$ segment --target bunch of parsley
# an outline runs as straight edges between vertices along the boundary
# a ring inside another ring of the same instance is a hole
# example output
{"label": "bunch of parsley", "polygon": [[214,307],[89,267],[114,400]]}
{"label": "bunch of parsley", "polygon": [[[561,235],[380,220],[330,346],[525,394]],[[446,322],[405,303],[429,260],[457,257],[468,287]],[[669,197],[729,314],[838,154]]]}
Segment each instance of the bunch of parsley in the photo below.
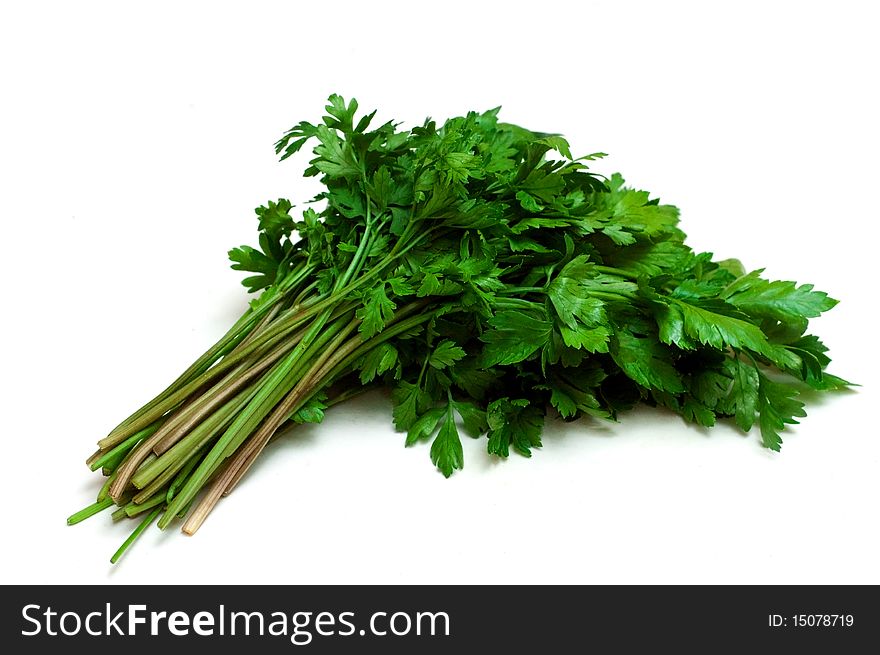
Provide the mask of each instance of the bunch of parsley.
{"label": "bunch of parsley", "polygon": [[408,131],[391,122],[372,127],[375,112],[357,117],[358,103],[333,95],[321,123],[299,122],[275,145],[284,160],[312,141],[314,155],[304,175],[319,176],[325,188],[299,217],[285,198],[258,208],[259,247],[242,246],[229,252],[235,269],[250,272],[243,284],[259,295],[225,336],[161,393],[104,437],[88,465],[108,476],[95,504],[70,517],[71,524],[112,506],[114,519],[146,515],[114,561],[154,519],[162,528],[184,517],[183,532],[194,533],[222,495],[229,493],[270,441],[294,423],[320,422],[329,407],[376,385],[392,389],[394,425],[406,434],[406,445],[429,440],[431,460],[446,477],[464,465],[460,429],[472,437],[486,435],[488,452],[506,458],[511,449],[527,457],[538,446],[548,413],[570,421],[584,416],[608,421],[640,402],[663,406],[704,427],[730,416],[746,432],[757,422],[764,447],[780,450],[780,430],[805,415],[798,389],[837,389],[848,382],[824,372],[829,361],[824,343],[806,331],[809,320],[837,303],[809,285],[767,280],[734,260],[714,261],[710,253],[695,254],[684,242],[676,208],[626,186],[620,174],[605,178],[587,168],[602,152],[575,159],[565,138],[499,122],[496,110],[453,118],[438,126],[432,119]]}

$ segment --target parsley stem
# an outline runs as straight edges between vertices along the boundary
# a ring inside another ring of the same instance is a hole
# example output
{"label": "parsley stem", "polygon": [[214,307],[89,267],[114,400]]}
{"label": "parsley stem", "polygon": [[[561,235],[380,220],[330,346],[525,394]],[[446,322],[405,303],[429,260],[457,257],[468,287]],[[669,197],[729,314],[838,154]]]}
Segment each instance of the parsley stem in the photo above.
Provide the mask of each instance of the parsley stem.
{"label": "parsley stem", "polygon": [[368,251],[368,247],[372,238],[373,221],[371,216],[370,201],[369,195],[365,193],[366,203],[366,212],[364,232],[359,245],[345,272],[337,281],[334,290],[338,290],[345,287],[351,279],[359,270]]}
{"label": "parsley stem", "polygon": [[165,503],[166,497],[166,493],[162,493],[153,496],[141,503],[135,503],[133,500],[124,507],[125,514],[129,517],[133,517],[151,508]]}
{"label": "parsley stem", "polygon": [[601,265],[595,265],[594,269],[600,272],[621,277],[634,281],[638,280],[639,276],[637,274],[618,268]]}
{"label": "parsley stem", "polygon": [[73,525],[82,521],[112,506],[114,502],[109,498],[105,498],[104,500],[100,500],[77,512],[68,517],[67,522],[68,525]]}
{"label": "parsley stem", "polygon": [[498,298],[493,304],[497,309],[516,308],[531,310],[541,307],[542,304],[519,298]]}
{"label": "parsley stem", "polygon": [[303,335],[303,330],[290,337],[249,367],[245,364],[232,371],[215,387],[198,398],[195,403],[180,414],[180,418],[172,419],[175,423],[167,429],[153,447],[155,454],[161,454],[166,451],[218,406],[248,384],[298,343]]}
{"label": "parsley stem", "polygon": [[141,469],[132,479],[132,484],[141,490],[134,497],[134,502],[141,502],[161,489],[179,471],[183,469],[195,453],[216,438],[221,430],[225,429],[231,422],[237,412],[241,411],[256,391],[251,388],[242,392],[216,412],[150,465]]}
{"label": "parsley stem", "polygon": [[590,290],[589,295],[596,298],[606,300],[613,302],[629,301],[633,301],[637,300],[637,295],[634,293],[622,292],[607,292]]}
{"label": "parsley stem", "polygon": [[297,346],[284,358],[261,384],[256,393],[204,458],[178,495],[169,506],[169,511],[159,522],[160,527],[165,527],[181,507],[193,499],[198,491],[226,457],[232,454],[283,397],[290,378],[295,378],[302,365],[302,360],[308,361],[306,354],[322,348],[346,322],[342,317],[326,330],[324,328],[332,314],[332,308],[328,308],[312,325]]}
{"label": "parsley stem", "polygon": [[93,461],[89,466],[93,472],[99,468],[107,467],[115,470],[121,460],[137,443],[153,434],[159,429],[162,424],[163,420],[158,420],[139,431],[98,458]]}
{"label": "parsley stem", "polygon": [[539,293],[546,293],[546,288],[533,286],[527,287],[508,286],[498,291],[499,294],[507,295],[510,294]]}
{"label": "parsley stem", "polygon": [[109,488],[112,483],[115,479],[117,475],[116,470],[107,477],[107,478],[100,489],[97,496],[97,501],[100,502],[105,500],[109,498]]}
{"label": "parsley stem", "polygon": [[166,492],[166,502],[170,504],[178,490],[185,482],[208,448],[207,444],[197,451],[197,453],[186,460],[186,463],[176,476]]}
{"label": "parsley stem", "polygon": [[358,325],[359,321],[352,321],[340,331],[287,396],[276,406],[264,422],[243,447],[236,451],[234,457],[230,457],[226,470],[217,480],[208,494],[185,524],[182,530],[193,535],[198,528],[222,496],[227,495],[247,472],[280,426],[290,416],[301,408],[311,395],[322,387],[321,380],[316,380],[317,374],[349,335]]}
{"label": "parsley stem", "polygon": [[366,351],[408,329],[431,318],[433,314],[421,315],[407,321],[396,322],[423,306],[425,302],[415,302],[399,310],[383,331],[366,343],[358,336],[351,339],[344,347],[340,347],[343,341],[357,324],[353,322],[348,330],[341,332],[328,349],[327,355],[319,359],[282,404],[278,406],[259,433],[255,434],[246,448],[236,452],[236,459],[229,464],[230,475],[222,478],[224,486],[222,490],[216,489],[206,499],[184,528],[190,534],[194,533],[221,496],[228,495],[250,467],[286,417],[300,408],[316,393],[329,384],[354,361],[363,356]]}
{"label": "parsley stem", "polygon": [[339,393],[332,398],[326,401],[327,408],[340,404],[374,389],[376,385],[367,384],[349,388],[344,391]]}
{"label": "parsley stem", "polygon": [[207,383],[212,381],[253,354],[260,355],[265,353],[268,348],[276,345],[324,308],[319,303],[286,318],[279,329],[280,319],[258,338],[239,351],[231,354],[168,396],[116,434],[112,434],[99,442],[100,447],[109,448],[124,440],[134,432],[148,425],[158,418],[181,405],[188,397]]}
{"label": "parsley stem", "polygon": [[149,514],[137,527],[114,554],[111,558],[111,563],[115,564],[126,551],[138,538],[143,532],[159,515],[163,511],[163,507],[157,507],[154,511]]}
{"label": "parsley stem", "polygon": [[[189,381],[209,368],[225,350],[243,338],[247,330],[263,313],[269,309],[268,305],[257,311],[249,310],[243,314],[219,341],[195,361],[170,385],[152,400],[131,415],[110,432],[106,438],[99,441],[99,446],[104,447],[120,442],[124,438],[113,441],[118,433],[143,416]],[[153,421],[149,421],[143,425],[139,425],[138,430]]]}
{"label": "parsley stem", "polygon": [[[436,312],[427,312],[407,319],[386,328],[366,342],[352,340],[346,346],[351,346],[349,353],[341,349],[341,353],[336,353],[338,362],[330,361],[325,367],[333,364],[333,369],[328,372],[326,376],[329,384],[334,380],[356,361],[372,348],[393,338],[398,335],[403,333],[422,323],[426,322],[435,317]],[[426,303],[413,303],[406,307],[412,307],[412,312]],[[345,357],[338,356],[344,352]]]}

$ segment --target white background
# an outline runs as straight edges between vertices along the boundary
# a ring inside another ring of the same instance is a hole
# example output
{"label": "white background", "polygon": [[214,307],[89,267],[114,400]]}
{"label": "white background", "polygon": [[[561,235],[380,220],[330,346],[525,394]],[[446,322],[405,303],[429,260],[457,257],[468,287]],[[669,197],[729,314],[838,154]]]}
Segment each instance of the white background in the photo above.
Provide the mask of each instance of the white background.
{"label": "white background", "polygon": [[[449,2],[143,3],[4,3],[0,16],[0,226],[3,248],[2,369],[3,511],[2,582],[513,583],[878,583],[878,471],[880,444],[877,422],[878,157],[878,12],[872,2]],[[433,469],[425,446],[406,449],[391,426],[389,400],[378,393],[332,411],[323,426],[300,428],[276,446],[194,538],[152,528],[115,569],[107,560],[133,525],[112,525],[105,514],[68,529],[65,516],[91,501],[100,482],[83,464],[95,441],[202,352],[246,306],[239,274],[228,269],[226,249],[256,240],[253,206],[283,196],[302,202],[315,191],[299,177],[306,158],[277,163],[271,146],[283,131],[301,119],[315,120],[333,91],[408,124],[502,104],[505,120],[567,134],[576,152],[608,151],[600,172],[623,171],[629,181],[679,206],[692,246],[766,268],[771,277],[812,282],[843,302],[813,327],[832,348],[834,372],[863,384],[859,391],[819,398],[776,456],[727,425],[706,433],[661,410],[636,411],[617,424],[549,424],[543,449],[530,460],[491,461],[482,440],[465,442],[466,469],[447,481]]]}

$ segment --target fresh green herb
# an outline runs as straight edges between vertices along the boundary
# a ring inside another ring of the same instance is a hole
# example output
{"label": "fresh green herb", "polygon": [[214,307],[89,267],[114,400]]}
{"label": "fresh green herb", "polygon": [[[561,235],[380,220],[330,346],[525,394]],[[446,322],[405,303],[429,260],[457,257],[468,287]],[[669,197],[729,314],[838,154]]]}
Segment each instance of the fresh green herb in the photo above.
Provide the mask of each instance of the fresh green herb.
{"label": "fresh green herb", "polygon": [[290,201],[282,198],[258,208],[259,245],[230,250],[233,268],[249,273],[243,284],[258,295],[228,333],[160,394],[112,430],[88,463],[108,476],[96,503],[69,518],[70,524],[115,505],[117,518],[150,512],[113,560],[155,519],[162,528],[183,517],[183,532],[194,533],[220,498],[229,493],[271,441],[294,424],[321,421],[328,408],[372,386],[391,387],[394,425],[406,434],[406,445],[430,440],[430,459],[446,477],[464,465],[460,430],[475,438],[485,433],[489,453],[506,458],[512,450],[528,457],[539,446],[548,412],[564,419],[612,420],[639,402],[663,406],[704,427],[729,416],[746,432],[758,423],[764,447],[780,450],[782,429],[804,415],[800,389],[835,390],[849,383],[827,373],[827,347],[807,331],[808,321],[837,303],[809,285],[762,279],[760,270],[747,273],[737,260],[714,261],[710,253],[694,253],[684,242],[676,208],[628,186],[618,173],[607,179],[588,168],[602,153],[574,159],[566,139],[498,121],[498,109],[402,130],[393,122],[373,126],[375,112],[359,116],[357,103],[333,95],[321,123],[297,123],[275,146],[283,160],[312,142],[314,155],[304,175],[320,177],[324,189],[297,218]]}

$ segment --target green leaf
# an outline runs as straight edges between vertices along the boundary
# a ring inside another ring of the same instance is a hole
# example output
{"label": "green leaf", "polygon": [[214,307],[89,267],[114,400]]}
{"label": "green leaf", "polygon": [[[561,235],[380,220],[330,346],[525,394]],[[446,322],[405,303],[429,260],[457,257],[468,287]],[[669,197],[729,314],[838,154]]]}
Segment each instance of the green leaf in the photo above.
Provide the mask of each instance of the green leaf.
{"label": "green leaf", "polygon": [[376,204],[378,212],[381,213],[388,205],[393,193],[393,182],[391,174],[387,166],[382,165],[373,175],[372,181],[369,187],[369,195],[371,200]]}
{"label": "green leaf", "polygon": [[587,293],[596,292],[622,294],[632,294],[638,290],[637,284],[617,276],[598,272],[595,263],[590,260],[588,255],[579,255],[571,260],[559,273],[554,282],[578,285]]}
{"label": "green leaf", "polygon": [[564,219],[547,217],[529,217],[518,222],[510,228],[514,234],[520,234],[529,230],[551,229],[564,228],[570,224]]}
{"label": "green leaf", "polygon": [[822,391],[833,391],[846,389],[855,386],[860,386],[857,384],[823,371],[821,379],[810,383],[810,384],[814,389]]}
{"label": "green leaf", "polygon": [[302,407],[291,416],[291,420],[299,424],[306,423],[321,423],[324,417],[324,413],[327,408],[326,402],[326,394],[322,393],[313,397]]}
{"label": "green leaf", "polygon": [[254,210],[257,215],[259,220],[259,227],[260,231],[264,232],[277,242],[280,238],[289,236],[294,228],[294,222],[289,213],[292,205],[290,201],[282,198],[276,202],[270,201],[264,206],[260,206]]}
{"label": "green leaf", "polygon": [[315,134],[321,144],[313,150],[318,157],[312,160],[311,164],[320,171],[331,177],[338,177],[350,179],[355,179],[361,175],[361,169],[355,160],[350,145],[340,139],[335,133],[322,124],[316,128]]}
{"label": "green leaf", "polygon": [[407,433],[406,442],[406,446],[412,446],[420,440],[428,438],[433,434],[439,421],[447,412],[446,408],[439,407],[430,409],[413,423]]}
{"label": "green leaf", "polygon": [[446,412],[444,421],[432,444],[430,452],[432,461],[445,477],[449,477],[454,471],[463,467],[463,451],[461,441],[455,423],[452,412],[450,407]]}
{"label": "green leaf", "polygon": [[572,418],[581,413],[600,418],[610,418],[610,413],[603,407],[596,394],[600,384],[606,376],[605,372],[598,366],[585,365],[577,369],[551,374],[546,385],[539,385],[538,388],[551,390],[550,402],[557,410],[563,418]]}
{"label": "green leaf", "polygon": [[643,387],[674,393],[679,393],[685,390],[681,377],[673,365],[671,351],[652,336],[639,336],[625,330],[619,330],[612,339],[610,352],[614,361],[628,377]]}
{"label": "green leaf", "polygon": [[681,409],[682,414],[685,419],[691,422],[696,423],[704,427],[712,427],[715,423],[715,415],[712,410],[693,397],[687,396],[682,404]]}
{"label": "green leaf", "polygon": [[608,183],[608,193],[600,194],[598,200],[603,208],[598,213],[597,218],[631,232],[648,237],[655,237],[671,233],[678,222],[678,209],[671,205],[662,205],[650,200],[647,192],[625,187],[621,174],[614,173]]}
{"label": "green leaf", "polygon": [[608,343],[611,332],[608,327],[600,325],[600,326],[590,328],[582,326],[572,329],[562,325],[559,330],[565,345],[577,349],[582,349],[592,353],[607,353],[609,349]]}
{"label": "green leaf", "polygon": [[759,420],[763,445],[770,450],[780,451],[782,440],[779,434],[788,424],[798,424],[794,417],[802,417],[806,416],[803,403],[795,399],[798,394],[798,390],[790,386],[772,381],[765,376],[761,374],[759,389],[758,408],[760,416]]}
{"label": "green leaf", "polygon": [[443,167],[442,174],[444,181],[448,184],[464,184],[476,169],[478,164],[478,160],[476,156],[470,153],[462,152],[450,152],[443,155],[442,162]]}
{"label": "green leaf", "polygon": [[620,246],[627,246],[637,243],[635,236],[626,230],[623,225],[607,225],[602,228],[602,233],[606,236],[611,239],[614,244]]}
{"label": "green leaf", "polygon": [[698,401],[704,406],[712,410],[718,408],[725,413],[724,409],[727,405],[727,400],[731,387],[731,378],[727,371],[720,369],[708,368],[696,372],[690,375],[687,381],[687,386],[694,399]]}
{"label": "green leaf", "polygon": [[325,118],[325,124],[332,128],[339,129],[344,132],[349,132],[353,131],[353,126],[354,116],[358,107],[357,101],[353,98],[347,105],[343,97],[337,94],[331,94],[328,99],[328,104],[325,108],[329,116]]}
{"label": "green leaf", "polygon": [[568,141],[560,135],[550,135],[537,140],[536,143],[544,145],[558,152],[571,161],[573,159]]}
{"label": "green leaf", "polygon": [[577,413],[577,404],[575,400],[563,391],[557,389],[553,389],[551,395],[551,404],[559,413],[564,418],[569,418],[574,417]]}
{"label": "green leaf", "polygon": [[594,326],[607,322],[604,302],[590,295],[591,286],[577,279],[559,274],[549,286],[547,293],[558,315],[565,325],[573,329],[578,327],[579,322],[589,326]]}
{"label": "green leaf", "polygon": [[499,374],[497,369],[483,369],[478,367],[474,358],[469,358],[458,364],[449,371],[450,376],[454,384],[475,399],[481,400],[492,386],[497,385]]}
{"label": "green leaf", "polygon": [[718,403],[724,413],[734,415],[737,425],[744,431],[749,431],[754,424],[757,415],[758,403],[759,374],[755,366],[743,362],[737,359],[728,359],[726,365],[732,377],[732,383],[727,399]]}
{"label": "green leaf", "polygon": [[486,344],[482,353],[481,366],[488,367],[499,364],[513,364],[525,360],[547,344],[552,330],[552,324],[547,320],[546,316],[532,311],[506,310],[496,314],[488,322],[491,329],[483,333],[480,338]]}
{"label": "green leaf", "polygon": [[544,209],[535,197],[525,191],[520,191],[516,193],[516,197],[522,207],[527,211],[536,213],[540,212]]}
{"label": "green leaf", "polygon": [[560,333],[565,344],[573,348],[582,348],[590,352],[608,352],[608,343],[611,331],[604,301],[598,298],[593,294],[602,294],[604,298],[611,294],[620,294],[622,302],[626,295],[634,293],[637,288],[635,284],[617,277],[598,273],[594,263],[589,262],[586,256],[580,256],[575,258],[564,267],[548,286],[547,294],[559,318],[564,325],[560,326]]}
{"label": "green leaf", "polygon": [[282,138],[275,144],[275,150],[276,154],[281,154],[283,150],[284,152],[280,159],[282,161],[299,151],[306,142],[315,135],[316,127],[310,123],[302,121],[286,132]]}
{"label": "green leaf", "polygon": [[478,407],[475,403],[467,401],[454,401],[453,406],[455,410],[461,417],[466,433],[473,437],[477,437],[487,430],[487,425],[486,412]]}
{"label": "green leaf", "polygon": [[804,318],[814,318],[835,306],[838,302],[823,292],[813,290],[813,285],[807,284],[799,286],[789,281],[769,281],[759,278],[764,269],[759,269],[741,277],[727,287],[721,295],[726,301],[752,316],[776,320],[784,322],[795,321]]}
{"label": "green leaf", "polygon": [[664,273],[676,272],[688,266],[693,256],[691,249],[680,241],[672,240],[664,240],[657,242],[644,242],[619,249],[609,254],[607,260],[612,266],[643,275],[654,276]]}
{"label": "green leaf", "polygon": [[386,342],[370,350],[363,358],[360,365],[360,374],[359,378],[362,384],[366,384],[370,382],[375,378],[392,369],[398,361],[398,350],[392,345]]}
{"label": "green leaf", "polygon": [[396,304],[387,297],[385,290],[385,283],[381,282],[365,294],[364,306],[356,311],[356,317],[362,320],[359,330],[364,339],[368,339],[381,331],[389,320],[393,317]]}
{"label": "green leaf", "polygon": [[277,277],[278,263],[261,252],[249,246],[242,246],[229,251],[228,256],[233,263],[231,269],[259,273],[259,275],[247,277],[242,282],[249,292],[254,292],[271,286]]}
{"label": "green leaf", "polygon": [[398,431],[408,431],[418,419],[420,413],[428,407],[432,398],[417,385],[402,380],[392,392],[394,425]]}
{"label": "green leaf", "polygon": [[451,214],[451,210],[458,199],[455,189],[435,183],[433,186],[430,194],[426,196],[425,200],[418,209],[417,216],[430,219],[442,218]]}
{"label": "green leaf", "polygon": [[659,307],[656,314],[660,331],[660,338],[664,343],[673,344],[685,349],[692,349],[696,342],[722,351],[728,346],[739,349],[748,349],[765,356],[784,367],[799,364],[797,360],[792,361],[789,354],[785,349],[771,346],[759,327],[742,319],[727,315],[737,310],[723,301],[706,301],[698,304],[671,297],[667,302]]}
{"label": "green leaf", "polygon": [[548,253],[552,251],[537,241],[526,237],[518,236],[513,236],[508,238],[508,243],[512,252],[518,253],[523,252]]}
{"label": "green leaf", "polygon": [[456,362],[464,358],[466,354],[463,349],[450,340],[444,340],[436,346],[429,359],[429,364],[435,368],[442,369],[451,366]]}
{"label": "green leaf", "polygon": [[[534,169],[520,185],[521,190],[533,197],[537,198],[538,202],[542,201],[548,203],[552,202],[557,195],[563,191],[565,184],[563,177],[556,173],[548,173],[541,169]],[[516,197],[519,199],[519,192]]]}
{"label": "green leaf", "polygon": [[442,286],[437,275],[431,272],[426,272],[423,277],[417,293],[417,297],[424,297],[438,294],[441,290]]}
{"label": "green leaf", "polygon": [[510,446],[525,457],[531,457],[531,449],[541,447],[541,433],[543,429],[544,413],[538,406],[534,406],[526,399],[511,399],[504,397],[491,402],[487,407],[488,441],[488,453],[504,457],[509,457]]}
{"label": "green leaf", "polygon": [[401,277],[393,277],[386,280],[393,293],[397,296],[405,296],[414,294],[414,289],[410,283]]}

